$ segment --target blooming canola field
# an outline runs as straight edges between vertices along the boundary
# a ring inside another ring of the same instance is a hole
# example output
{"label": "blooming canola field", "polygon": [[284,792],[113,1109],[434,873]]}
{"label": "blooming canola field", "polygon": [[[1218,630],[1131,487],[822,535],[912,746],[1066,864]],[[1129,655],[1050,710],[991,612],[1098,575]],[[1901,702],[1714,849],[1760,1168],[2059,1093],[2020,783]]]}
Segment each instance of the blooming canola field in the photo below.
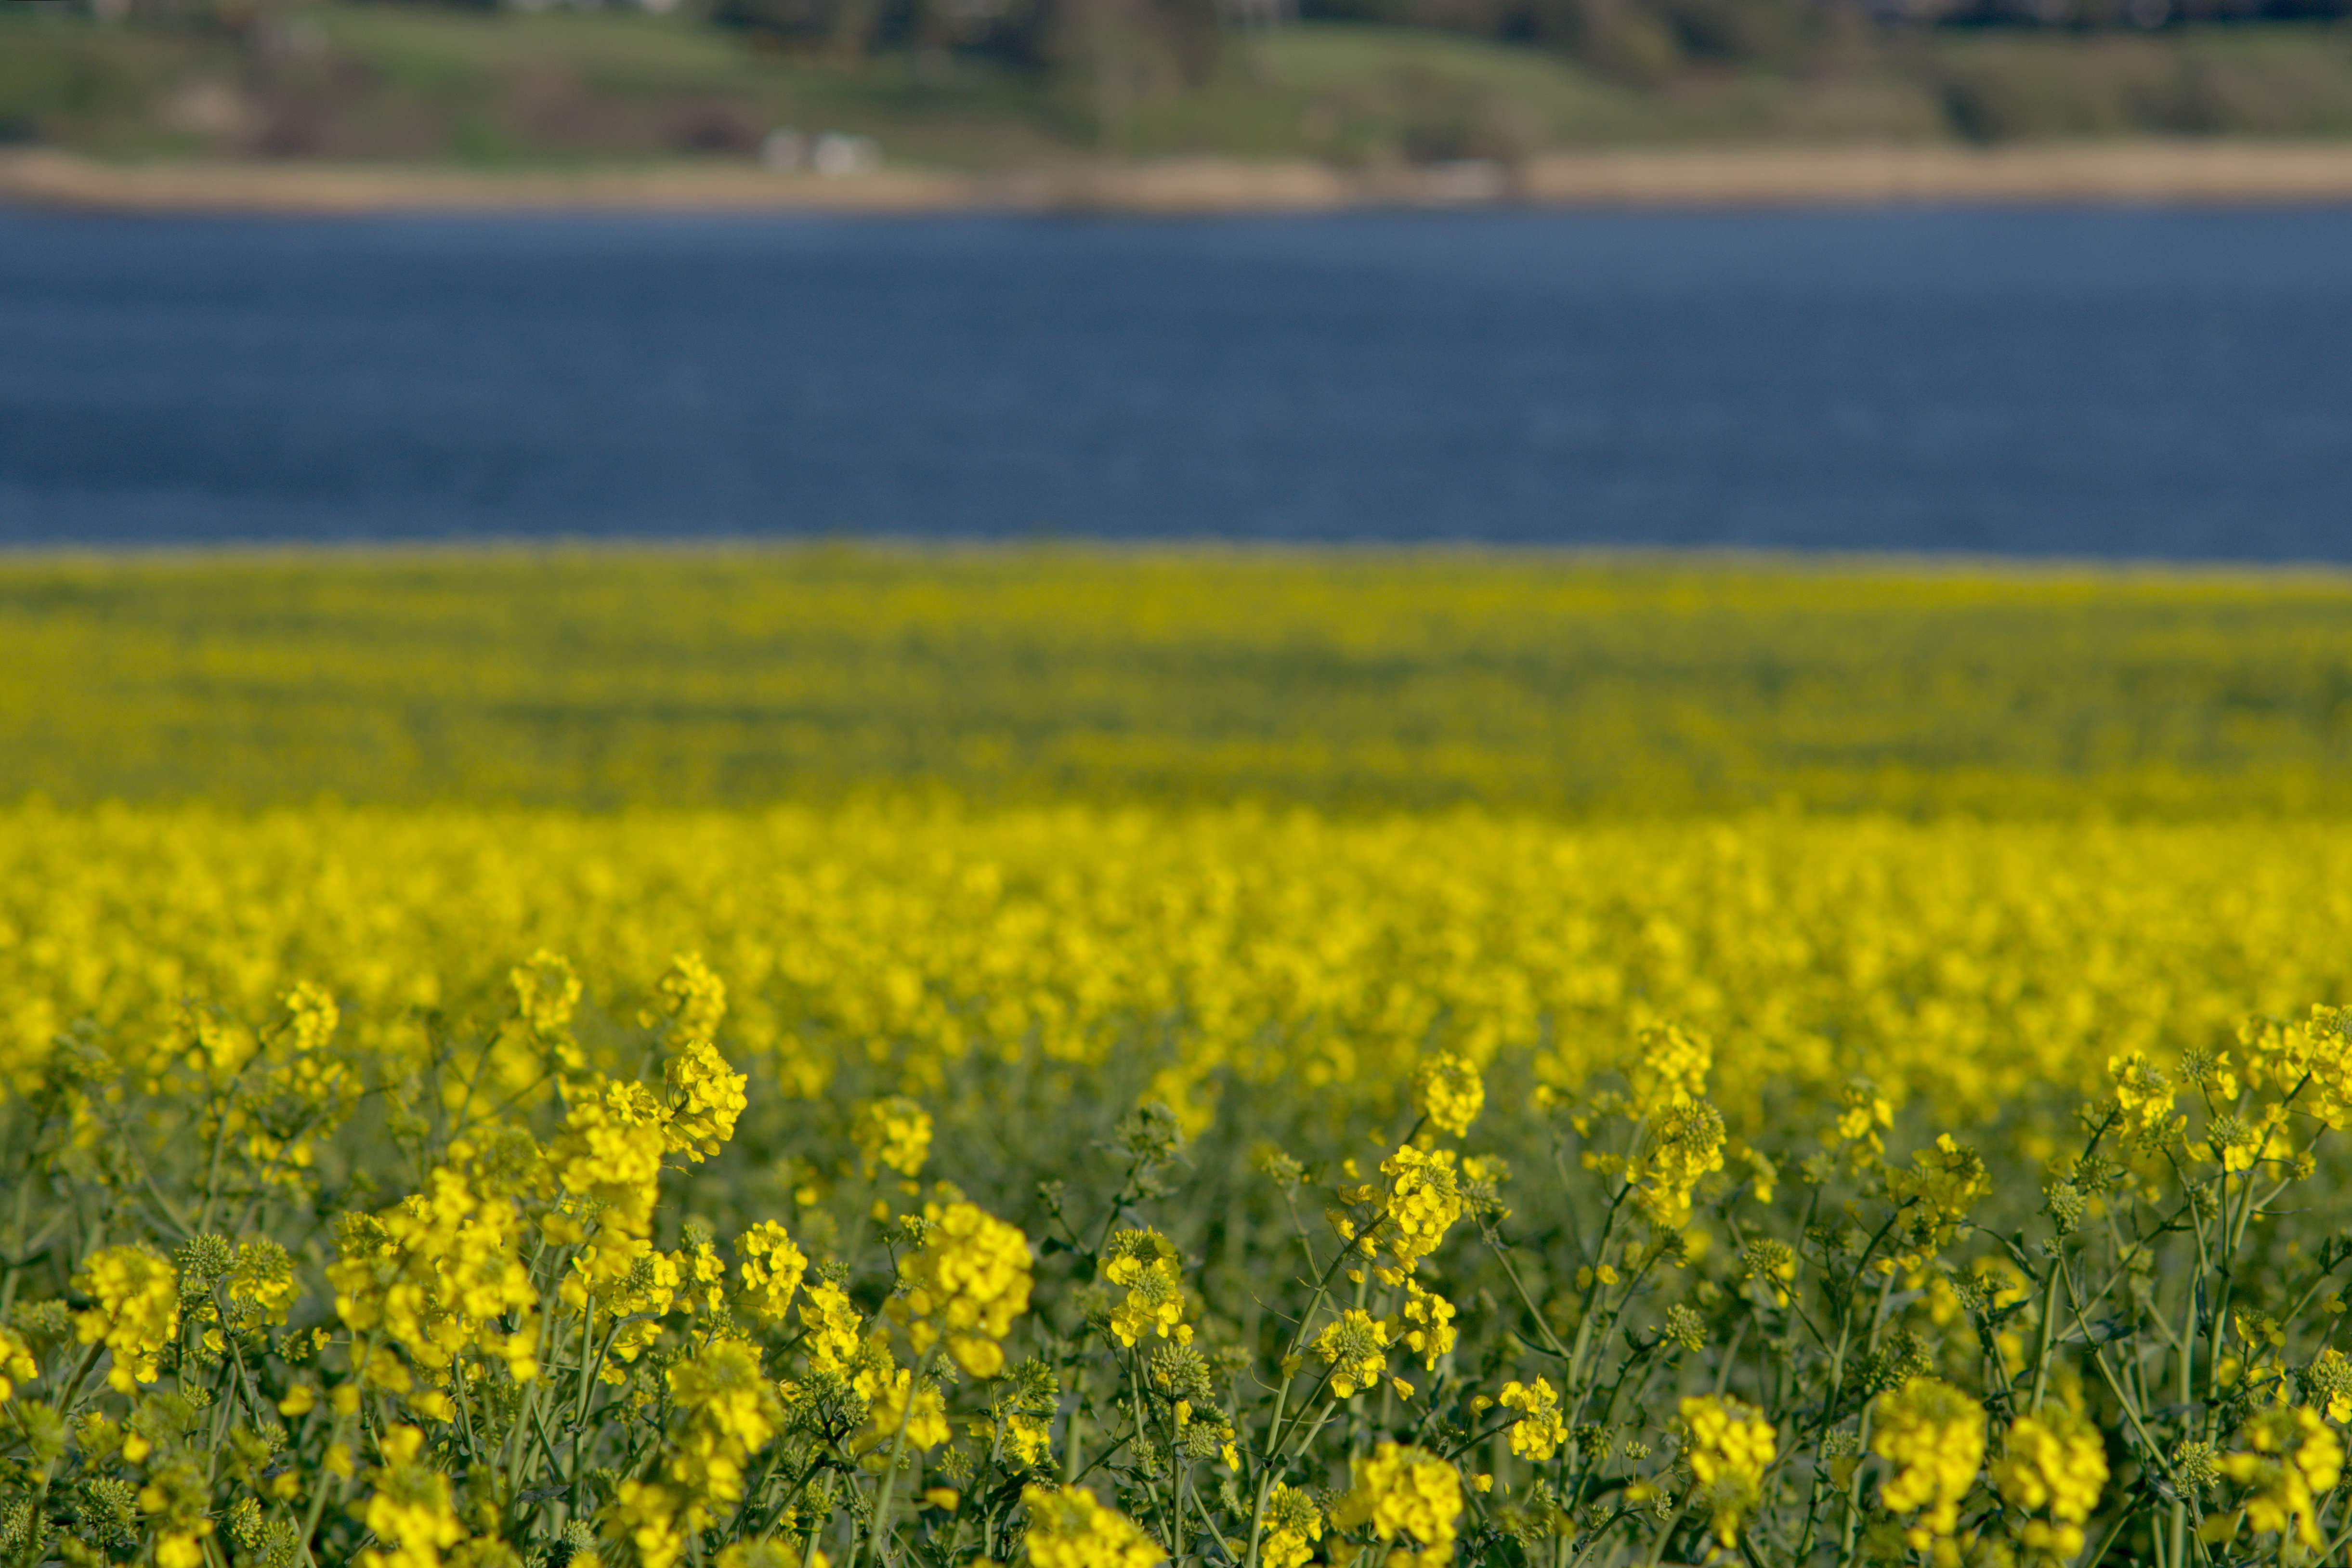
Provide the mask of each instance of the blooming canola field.
{"label": "blooming canola field", "polygon": [[2352,653],[2326,580],[1979,575],[1570,561],[859,556],[699,557],[464,559],[15,564],[0,572],[1,732],[20,799],[0,826],[0,1552],[11,1563],[533,1568],[1223,1568],[2344,1562],[2352,1094],[2352,814],[2336,804]]}

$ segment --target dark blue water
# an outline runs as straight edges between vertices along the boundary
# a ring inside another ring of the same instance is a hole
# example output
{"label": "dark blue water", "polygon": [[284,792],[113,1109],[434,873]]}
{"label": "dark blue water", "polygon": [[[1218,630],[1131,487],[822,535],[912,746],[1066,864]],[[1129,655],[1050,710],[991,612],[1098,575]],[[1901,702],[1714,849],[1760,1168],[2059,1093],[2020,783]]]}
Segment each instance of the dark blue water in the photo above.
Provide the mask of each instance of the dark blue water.
{"label": "dark blue water", "polygon": [[2352,211],[1891,210],[1691,214],[1493,213],[1162,222],[1003,218],[185,220],[0,214],[0,541],[23,542],[719,534],[1076,535],[1653,543],[2252,559],[2352,559]]}

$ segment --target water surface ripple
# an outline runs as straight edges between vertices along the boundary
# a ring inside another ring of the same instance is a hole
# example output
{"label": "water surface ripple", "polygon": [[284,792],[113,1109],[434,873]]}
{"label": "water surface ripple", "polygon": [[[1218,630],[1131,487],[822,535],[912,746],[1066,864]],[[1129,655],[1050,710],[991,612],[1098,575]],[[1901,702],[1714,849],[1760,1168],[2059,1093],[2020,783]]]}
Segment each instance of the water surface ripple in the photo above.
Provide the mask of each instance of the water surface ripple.
{"label": "water surface ripple", "polygon": [[1923,209],[1859,211],[1398,214],[1135,222],[1078,218],[581,218],[195,219],[0,214],[0,541],[18,542],[852,533],[1634,543],[2283,560],[2352,557],[2352,210]]}

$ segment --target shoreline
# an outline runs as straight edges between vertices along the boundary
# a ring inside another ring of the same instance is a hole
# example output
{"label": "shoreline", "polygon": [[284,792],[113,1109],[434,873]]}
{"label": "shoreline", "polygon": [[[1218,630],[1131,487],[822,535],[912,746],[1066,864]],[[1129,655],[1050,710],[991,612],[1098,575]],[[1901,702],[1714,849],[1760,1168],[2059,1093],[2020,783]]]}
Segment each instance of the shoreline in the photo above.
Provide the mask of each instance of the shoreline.
{"label": "shoreline", "polygon": [[1863,206],[1915,204],[2290,205],[2352,203],[2352,143],[2131,141],[1979,149],[1948,145],[1654,149],[1540,153],[1512,165],[1476,162],[1355,172],[1311,163],[1189,158],[1125,163],[1088,163],[1004,174],[961,174],[897,168],[835,181],[741,165],[686,164],[634,169],[486,172],[445,168],[223,162],[117,164],[50,150],[0,153],[0,204],[122,213],[355,216],[410,213],[793,213],[860,215],[1074,212],[1171,216],[1327,212],[1368,207],[1472,207],[1516,205],[1573,207]]}
{"label": "shoreline", "polygon": [[2027,555],[1969,551],[1822,549],[1736,544],[1529,543],[1458,538],[1385,541],[1175,536],[1070,536],[1046,543],[981,535],[882,533],[847,537],[712,533],[702,535],[486,535],[467,538],[270,540],[106,544],[0,542],[0,576],[54,571],[331,566],[371,570],[391,565],[477,562],[817,559],[836,554],[893,562],[1081,559],[1129,566],[1170,562],[1281,566],[1444,562],[1570,569],[1695,571],[1824,578],[1984,579],[2049,583],[2223,584],[2338,596],[2352,586],[2352,562],[2317,557],[2294,560],[2069,554]]}

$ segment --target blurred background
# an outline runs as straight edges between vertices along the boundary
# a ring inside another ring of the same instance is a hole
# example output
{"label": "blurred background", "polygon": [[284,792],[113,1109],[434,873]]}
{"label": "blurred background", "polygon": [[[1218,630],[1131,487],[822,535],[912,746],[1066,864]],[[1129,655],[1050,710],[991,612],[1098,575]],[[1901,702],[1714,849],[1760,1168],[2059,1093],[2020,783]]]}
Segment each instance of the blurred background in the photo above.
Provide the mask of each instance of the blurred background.
{"label": "blurred background", "polygon": [[341,4],[315,0],[13,0],[0,10],[0,140],[120,157],[191,154],[505,164],[619,160],[753,160],[845,177],[887,162],[947,169],[1007,169],[1078,154],[1292,156],[1356,165],[1469,159],[1516,161],[1559,147],[1769,141],[2000,142],[2126,134],[2326,138],[2352,133],[2352,36],[2346,0],[633,0]]}
{"label": "blurred background", "polygon": [[9,0],[0,7],[0,543],[755,536],[1442,541],[2297,562],[2352,556],[2352,0],[514,0],[499,5],[299,0]]}

